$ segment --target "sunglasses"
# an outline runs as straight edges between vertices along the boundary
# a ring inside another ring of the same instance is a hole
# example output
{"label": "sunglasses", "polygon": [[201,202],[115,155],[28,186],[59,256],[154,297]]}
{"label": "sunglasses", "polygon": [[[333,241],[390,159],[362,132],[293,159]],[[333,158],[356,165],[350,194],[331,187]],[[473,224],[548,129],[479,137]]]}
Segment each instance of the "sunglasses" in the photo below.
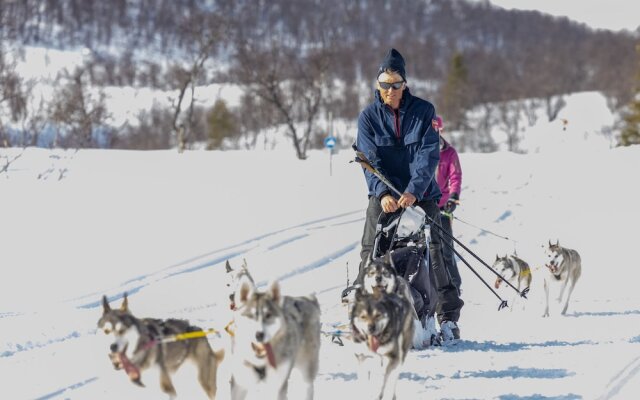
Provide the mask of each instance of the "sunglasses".
{"label": "sunglasses", "polygon": [[404,84],[404,81],[394,82],[393,83],[383,82],[378,81],[378,85],[379,84],[381,89],[386,90],[388,90],[392,88],[396,90],[398,90],[402,88]]}

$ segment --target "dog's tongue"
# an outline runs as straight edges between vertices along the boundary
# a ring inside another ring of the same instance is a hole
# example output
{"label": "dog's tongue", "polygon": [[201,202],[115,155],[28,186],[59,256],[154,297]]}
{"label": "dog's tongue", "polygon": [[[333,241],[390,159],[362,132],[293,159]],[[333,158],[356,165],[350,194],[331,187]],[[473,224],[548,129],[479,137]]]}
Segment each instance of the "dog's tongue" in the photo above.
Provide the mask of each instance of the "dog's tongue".
{"label": "dog's tongue", "polygon": [[139,369],[132,363],[124,353],[119,353],[120,362],[122,363],[124,370],[127,374],[131,381],[143,387],[144,385],[140,379],[141,377]]}
{"label": "dog's tongue", "polygon": [[498,289],[502,281],[500,278],[497,278],[494,285],[495,288]]}
{"label": "dog's tongue", "polygon": [[265,349],[267,354],[267,358],[270,365],[274,368],[276,368],[276,362],[273,350],[270,344],[271,343],[265,343],[264,346]]}
{"label": "dog's tongue", "polygon": [[274,353],[272,347],[270,343],[252,343],[252,347],[257,356],[261,358],[266,355],[268,363],[274,368],[276,368],[276,362]]}
{"label": "dog's tongue", "polygon": [[379,347],[379,340],[374,336],[369,336],[368,339],[368,346],[373,352],[377,352],[377,350]]}

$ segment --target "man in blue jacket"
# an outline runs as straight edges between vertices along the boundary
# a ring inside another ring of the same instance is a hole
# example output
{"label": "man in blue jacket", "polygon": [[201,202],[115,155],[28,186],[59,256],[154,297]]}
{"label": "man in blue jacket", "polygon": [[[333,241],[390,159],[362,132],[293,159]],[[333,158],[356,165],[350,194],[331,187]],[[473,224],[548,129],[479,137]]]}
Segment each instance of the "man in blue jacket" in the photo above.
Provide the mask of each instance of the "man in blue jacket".
{"label": "man in blue jacket", "polygon": [[[391,48],[378,69],[375,96],[375,101],[364,109],[359,116],[356,146],[376,168],[403,194],[399,197],[371,172],[364,170],[368,191],[369,201],[362,240],[360,273],[356,282],[361,282],[363,267],[373,249],[377,221],[381,212],[389,213],[414,205],[421,207],[431,219],[440,225],[440,212],[438,205],[441,194],[435,178],[435,173],[439,160],[439,135],[432,125],[436,116],[434,106],[429,102],[412,95],[406,85],[405,63],[401,53]],[[431,264],[442,312],[440,316],[442,333],[452,332],[455,338],[459,338],[458,320],[464,303],[460,298],[443,261],[441,243],[436,227],[432,227],[431,242],[429,248]]]}

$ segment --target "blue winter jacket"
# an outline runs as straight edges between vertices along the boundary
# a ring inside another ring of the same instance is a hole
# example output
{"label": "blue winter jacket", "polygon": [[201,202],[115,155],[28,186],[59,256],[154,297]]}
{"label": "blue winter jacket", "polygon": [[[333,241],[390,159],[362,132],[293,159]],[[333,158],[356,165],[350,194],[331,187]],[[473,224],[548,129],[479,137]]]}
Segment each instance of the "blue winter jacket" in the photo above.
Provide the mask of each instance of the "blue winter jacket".
{"label": "blue winter jacket", "polygon": [[[439,201],[441,193],[435,179],[435,172],[440,158],[439,143],[439,136],[432,126],[432,121],[436,116],[434,106],[429,102],[410,94],[409,89],[405,88],[399,109],[395,111],[389,106],[385,105],[378,91],[375,91],[376,100],[361,112],[358,122],[358,130],[356,143],[358,150],[362,151],[374,167],[380,171],[399,191],[412,193],[418,201],[429,199]],[[376,196],[379,200],[386,194],[392,194],[395,198],[399,197],[374,175],[368,171],[364,170],[370,196]]]}

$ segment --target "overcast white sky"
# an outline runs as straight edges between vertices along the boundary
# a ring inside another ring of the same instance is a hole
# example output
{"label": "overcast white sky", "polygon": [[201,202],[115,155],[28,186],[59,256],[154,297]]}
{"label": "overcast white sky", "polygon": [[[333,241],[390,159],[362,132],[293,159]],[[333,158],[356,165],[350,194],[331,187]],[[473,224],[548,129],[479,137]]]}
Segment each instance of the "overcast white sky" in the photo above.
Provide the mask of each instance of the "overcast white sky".
{"label": "overcast white sky", "polygon": [[565,16],[578,22],[583,22],[594,28],[616,30],[626,29],[634,32],[640,25],[640,1],[636,0],[489,0],[493,4],[508,9],[535,10],[557,16]]}

